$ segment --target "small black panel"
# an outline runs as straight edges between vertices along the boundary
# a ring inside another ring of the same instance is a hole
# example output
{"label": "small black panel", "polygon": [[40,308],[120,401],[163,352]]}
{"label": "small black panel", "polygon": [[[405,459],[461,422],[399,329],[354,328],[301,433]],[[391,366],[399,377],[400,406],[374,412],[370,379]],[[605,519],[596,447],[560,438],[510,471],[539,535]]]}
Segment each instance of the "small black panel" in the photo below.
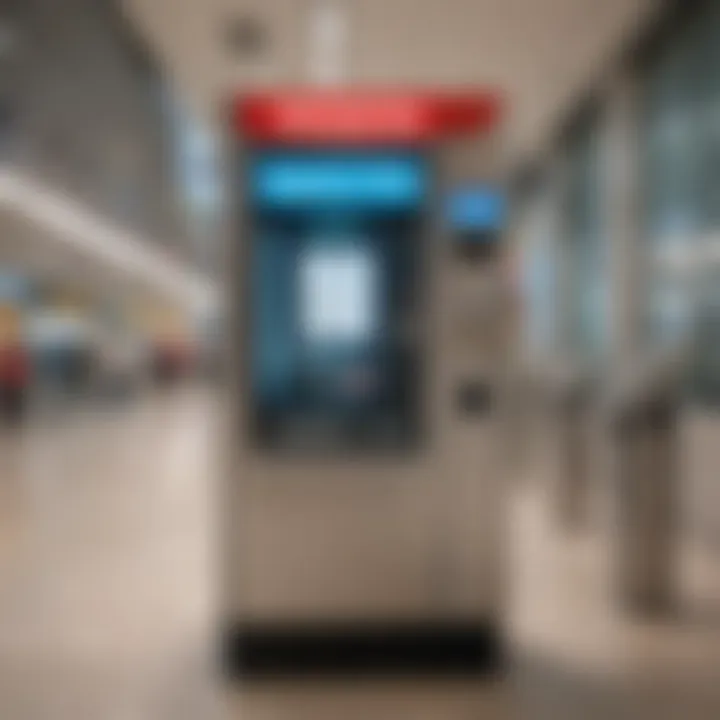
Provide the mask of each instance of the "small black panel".
{"label": "small black panel", "polygon": [[500,255],[501,234],[497,229],[469,231],[458,235],[453,239],[453,246],[456,257],[463,262],[482,264],[495,260]]}
{"label": "small black panel", "polygon": [[459,385],[456,392],[456,405],[459,412],[464,415],[471,416],[485,416],[491,412],[493,404],[493,395],[491,385],[484,381],[467,381]]}

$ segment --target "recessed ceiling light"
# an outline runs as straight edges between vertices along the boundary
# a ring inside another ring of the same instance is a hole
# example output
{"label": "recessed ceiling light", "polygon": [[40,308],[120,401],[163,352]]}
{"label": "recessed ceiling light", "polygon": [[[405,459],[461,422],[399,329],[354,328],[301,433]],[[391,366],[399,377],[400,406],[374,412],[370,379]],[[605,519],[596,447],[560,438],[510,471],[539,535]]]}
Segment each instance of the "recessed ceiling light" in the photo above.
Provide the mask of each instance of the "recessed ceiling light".
{"label": "recessed ceiling light", "polygon": [[269,35],[265,26],[257,17],[250,15],[244,15],[233,19],[224,27],[225,42],[230,52],[238,59],[255,59],[265,52],[269,43]]}

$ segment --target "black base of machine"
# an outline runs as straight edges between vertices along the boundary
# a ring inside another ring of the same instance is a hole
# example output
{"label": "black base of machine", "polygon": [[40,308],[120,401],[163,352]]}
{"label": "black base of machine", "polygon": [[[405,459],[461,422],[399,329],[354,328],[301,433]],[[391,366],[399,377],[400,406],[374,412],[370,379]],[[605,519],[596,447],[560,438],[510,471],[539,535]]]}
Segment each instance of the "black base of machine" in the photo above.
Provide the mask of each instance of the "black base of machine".
{"label": "black base of machine", "polygon": [[317,677],[378,677],[391,676],[480,677],[500,674],[505,665],[505,653],[500,631],[495,623],[487,621],[433,621],[423,622],[380,621],[343,623],[239,623],[225,630],[222,640],[222,657],[225,674],[232,680]]}

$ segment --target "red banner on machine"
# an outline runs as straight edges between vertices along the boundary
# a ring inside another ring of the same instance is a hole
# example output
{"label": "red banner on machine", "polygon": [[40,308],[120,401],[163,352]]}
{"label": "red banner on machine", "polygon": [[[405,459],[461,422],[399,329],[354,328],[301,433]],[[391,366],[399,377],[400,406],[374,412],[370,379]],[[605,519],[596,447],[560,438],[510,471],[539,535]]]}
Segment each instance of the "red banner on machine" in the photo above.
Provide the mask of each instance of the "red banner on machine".
{"label": "red banner on machine", "polygon": [[233,112],[235,129],[251,141],[284,144],[421,144],[459,134],[490,131],[498,122],[501,114],[501,102],[496,94],[484,92],[407,92],[357,90],[353,91],[315,91],[261,92],[250,94],[236,101]]}

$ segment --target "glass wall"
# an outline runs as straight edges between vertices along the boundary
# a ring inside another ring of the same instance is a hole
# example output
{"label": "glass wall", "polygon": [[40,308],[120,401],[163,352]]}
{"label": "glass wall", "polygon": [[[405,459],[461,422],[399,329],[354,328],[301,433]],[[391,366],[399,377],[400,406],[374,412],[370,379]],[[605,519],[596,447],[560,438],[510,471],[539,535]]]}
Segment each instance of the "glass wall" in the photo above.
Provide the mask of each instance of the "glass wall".
{"label": "glass wall", "polygon": [[224,197],[224,179],[218,135],[211,123],[201,117],[180,97],[175,88],[168,83],[164,89],[164,105],[169,127],[172,152],[172,169],[178,202],[189,237],[190,258],[202,268],[211,272],[218,270],[221,249],[218,240],[218,233]]}
{"label": "glass wall", "polygon": [[556,264],[557,218],[556,198],[546,177],[545,182],[522,202],[520,209],[516,211],[519,216],[519,229],[522,270],[521,276],[524,313],[524,346],[530,361],[540,363],[554,359],[557,353],[556,339],[557,288],[558,276]]}
{"label": "glass wall", "polygon": [[568,284],[564,292],[566,349],[578,360],[593,365],[600,363],[609,351],[608,264],[602,211],[600,134],[598,123],[592,118],[587,118],[575,128],[567,144],[567,172],[563,206],[564,228],[561,252],[566,256],[561,261],[567,273]]}
{"label": "glass wall", "polygon": [[720,230],[720,5],[712,2],[707,9],[680,28],[663,45],[650,65],[644,84],[643,113],[641,122],[644,236],[652,263],[648,302],[651,336],[659,344],[680,344],[694,337],[696,362],[691,384],[702,398],[720,400],[720,272],[700,261]]}
{"label": "glass wall", "polygon": [[0,104],[0,128],[3,114],[11,113],[3,154],[18,170],[53,190],[67,195],[109,221],[157,243],[173,254],[184,253],[184,225],[180,222],[174,201],[167,122],[161,105],[165,74],[117,0],[20,0],[11,19],[6,22],[12,73],[7,74],[2,55],[3,14],[0,9],[0,86],[7,80],[5,111]]}

